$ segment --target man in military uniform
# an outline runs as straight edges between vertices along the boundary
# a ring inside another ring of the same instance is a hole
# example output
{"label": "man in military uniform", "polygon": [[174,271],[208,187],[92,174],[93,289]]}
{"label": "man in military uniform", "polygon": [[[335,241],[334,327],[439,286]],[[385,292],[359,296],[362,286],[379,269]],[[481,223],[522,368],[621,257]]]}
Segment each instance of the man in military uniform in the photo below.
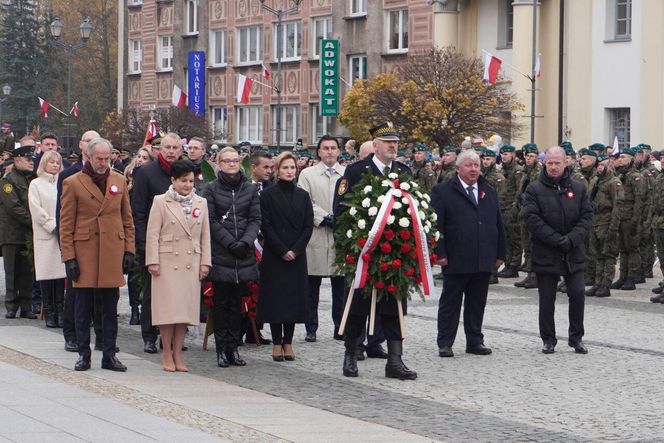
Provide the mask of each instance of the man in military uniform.
{"label": "man in military uniform", "polygon": [[596,153],[598,157],[601,155],[605,155],[608,157],[609,154],[605,154],[606,148],[605,144],[599,143],[593,143],[593,144],[588,147],[588,148]]}
{"label": "man in military uniform", "polygon": [[640,276],[641,270],[641,260],[639,252],[640,229],[646,195],[647,186],[642,174],[638,172],[634,163],[635,150],[631,148],[625,148],[619,155],[615,162],[617,173],[623,185],[624,193],[624,199],[620,207],[619,245],[620,251],[620,277],[611,285],[611,289],[635,290],[635,282]]}
{"label": "man in military uniform", "polygon": [[610,288],[615,272],[616,261],[618,254],[618,231],[620,224],[620,209],[624,196],[622,183],[615,175],[610,165],[609,157],[602,154],[597,159],[597,172],[591,183],[590,198],[594,213],[593,226],[590,235],[590,254],[594,259],[594,263],[588,260],[588,267],[595,265],[594,270],[589,268],[587,272],[594,276],[595,284],[585,292],[585,296],[610,297]]}
{"label": "man in military uniform", "polygon": [[522,252],[520,234],[520,226],[518,214],[516,207],[516,201],[522,174],[522,167],[518,165],[515,156],[515,147],[508,144],[501,147],[500,152],[502,163],[502,168],[501,172],[505,176],[507,192],[505,198],[501,204],[501,214],[506,233],[507,249],[505,264],[504,268],[497,274],[498,277],[509,278],[519,277],[518,270],[521,264]]}
{"label": "man in military uniform", "polygon": [[[589,148],[582,148],[579,152],[579,167],[578,172],[582,178],[578,180],[587,184],[587,188],[590,192],[592,188],[592,184],[595,180],[596,174],[597,153]],[[590,249],[590,236],[588,236],[585,242],[587,252],[587,264],[585,272],[585,286],[591,286],[595,285],[595,273],[596,265],[595,256]]]}
{"label": "man in military uniform", "polygon": [[[506,180],[502,173],[496,169],[496,152],[487,148],[483,150],[481,157],[481,174],[496,191],[498,195],[499,203],[500,208],[504,207],[507,196],[507,185]],[[494,270],[489,280],[489,284],[498,284],[497,270]]]}
{"label": "man in military uniform", "polygon": [[652,223],[652,207],[657,194],[653,192],[655,182],[659,172],[650,160],[650,155],[652,151],[651,146],[647,144],[640,144],[636,147],[642,152],[642,158],[641,162],[638,166],[639,170],[643,175],[647,185],[647,192],[644,215],[648,215],[642,218],[640,242],[639,249],[642,262],[642,271],[641,278],[636,283],[645,283],[645,278],[653,278],[653,273],[652,271],[655,259],[654,245],[655,241],[653,236]]}
{"label": "man in military uniform", "polygon": [[14,169],[0,180],[0,239],[0,245],[4,261],[5,283],[6,290],[5,301],[6,312],[5,318],[11,319],[16,318],[17,312],[20,307],[20,317],[32,319],[38,318],[32,311],[31,297],[34,280],[31,265],[25,256],[27,235],[32,233],[32,222],[29,210],[28,197],[29,182],[36,176],[33,172],[33,163],[34,155],[33,146],[26,145],[13,150],[12,155],[14,162]]}
{"label": "man in military uniform", "polygon": [[430,193],[433,187],[437,182],[437,177],[431,166],[431,163],[427,161],[428,147],[422,143],[418,143],[413,148],[413,160],[411,168],[414,177],[425,190]]}
{"label": "man in military uniform", "polygon": [[[404,164],[396,161],[399,136],[391,122],[386,122],[369,130],[372,136],[375,153],[347,167],[342,178],[337,181],[334,199],[334,210],[335,218],[350,208],[343,201],[344,196],[361,178],[366,171],[370,171],[376,176],[382,176],[392,172],[411,175],[410,169]],[[376,310],[388,345],[388,356],[385,372],[386,377],[413,380],[417,378],[417,373],[407,368],[401,359],[403,340],[400,329],[397,304],[392,297],[383,299],[377,303]],[[358,377],[357,360],[358,338],[365,328],[370,306],[370,298],[365,296],[362,290],[358,289],[354,293],[344,334],[345,352],[343,366],[343,374],[347,377]],[[405,296],[401,302],[405,312],[407,302]]]}
{"label": "man in military uniform", "polygon": [[442,169],[438,178],[438,183],[442,183],[455,177],[456,175],[455,163],[456,161],[457,153],[455,148],[451,146],[447,146],[442,149]]}
{"label": "man in military uniform", "polygon": [[[528,185],[532,182],[537,181],[541,172],[542,168],[539,162],[539,153],[537,145],[533,143],[527,143],[522,148],[524,156],[524,164],[518,188],[518,194],[516,200],[516,205],[517,211],[521,212],[521,197]],[[523,280],[515,282],[514,286],[528,289],[537,288],[537,278],[531,267],[531,241],[530,234],[523,219],[519,219],[521,245],[524,253],[524,264],[523,271],[528,274]]]}
{"label": "man in military uniform", "polygon": [[15,140],[14,136],[12,132],[12,126],[8,123],[4,123],[2,126],[2,134],[0,140],[0,145],[2,146],[2,150],[6,152],[11,152],[14,148]]}
{"label": "man in military uniform", "polygon": [[[652,208],[652,227],[660,268],[664,275],[664,198],[654,198]],[[657,295],[651,298],[650,301],[656,303],[664,303],[664,280],[661,280],[657,287],[651,290]],[[659,174],[656,179],[652,194],[659,196],[664,195],[664,174]]]}

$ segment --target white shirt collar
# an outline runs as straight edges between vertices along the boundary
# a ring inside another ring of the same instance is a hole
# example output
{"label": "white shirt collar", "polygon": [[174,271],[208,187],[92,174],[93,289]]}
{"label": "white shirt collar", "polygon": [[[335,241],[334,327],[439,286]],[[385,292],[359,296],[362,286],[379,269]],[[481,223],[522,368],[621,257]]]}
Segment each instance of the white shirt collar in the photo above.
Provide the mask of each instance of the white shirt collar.
{"label": "white shirt collar", "polygon": [[470,185],[466,183],[457,175],[458,178],[462,185],[464,190],[465,190],[469,187],[467,186],[471,186],[474,191],[478,189],[477,186],[477,181],[475,184],[471,185]]}
{"label": "white shirt collar", "polygon": [[375,154],[372,158],[372,159],[374,163],[377,167],[380,172],[383,173],[386,167],[390,168],[391,171],[392,162],[388,165],[383,164],[376,156]]}

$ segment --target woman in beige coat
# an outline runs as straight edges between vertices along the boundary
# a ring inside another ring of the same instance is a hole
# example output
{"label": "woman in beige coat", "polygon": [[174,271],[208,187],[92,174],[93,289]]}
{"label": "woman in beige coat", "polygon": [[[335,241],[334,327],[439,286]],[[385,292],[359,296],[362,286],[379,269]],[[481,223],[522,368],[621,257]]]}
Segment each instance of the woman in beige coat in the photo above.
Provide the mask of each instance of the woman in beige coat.
{"label": "woman in beige coat", "polygon": [[171,165],[170,171],[172,184],[165,193],[154,198],[148,220],[146,240],[146,265],[152,277],[152,322],[155,326],[159,325],[163,344],[162,363],[165,371],[188,371],[181,354],[187,324],[197,325],[199,323],[200,281],[207,276],[211,264],[209,220],[206,200],[196,195],[194,187],[194,165],[187,160],[178,160]]}

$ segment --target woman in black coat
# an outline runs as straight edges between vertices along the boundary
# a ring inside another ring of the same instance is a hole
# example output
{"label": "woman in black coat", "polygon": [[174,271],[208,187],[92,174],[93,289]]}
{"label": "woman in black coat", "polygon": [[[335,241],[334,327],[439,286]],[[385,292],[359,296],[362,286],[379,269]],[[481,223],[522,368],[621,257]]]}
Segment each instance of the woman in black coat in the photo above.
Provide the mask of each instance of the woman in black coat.
{"label": "woman in black coat", "polygon": [[265,240],[260,270],[260,292],[257,313],[259,321],[270,323],[273,342],[273,357],[274,361],[295,360],[292,345],[295,323],[304,323],[306,316],[306,305],[308,286],[308,276],[306,254],[306,247],[313,232],[313,209],[309,194],[296,186],[295,179],[297,174],[296,159],[291,153],[285,152],[275,159],[275,168],[277,179],[276,185],[264,190],[261,194],[260,201],[262,222],[260,227]]}
{"label": "woman in black coat", "polygon": [[254,248],[261,221],[259,198],[256,186],[249,182],[240,170],[239,155],[234,148],[228,147],[221,150],[217,158],[220,171],[217,179],[206,186],[202,196],[207,200],[210,223],[212,266],[208,278],[213,284],[214,291],[213,324],[218,367],[227,367],[231,365],[244,366],[245,362],[238,353],[238,347],[241,342],[241,327],[242,315],[240,307],[241,299],[247,292],[247,282],[258,280]]}

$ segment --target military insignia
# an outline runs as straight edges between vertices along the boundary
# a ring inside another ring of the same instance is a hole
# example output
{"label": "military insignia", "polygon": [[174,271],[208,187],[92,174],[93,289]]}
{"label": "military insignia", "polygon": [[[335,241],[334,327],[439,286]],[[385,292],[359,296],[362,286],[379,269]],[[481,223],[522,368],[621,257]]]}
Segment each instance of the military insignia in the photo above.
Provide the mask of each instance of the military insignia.
{"label": "military insignia", "polygon": [[9,183],[8,183],[3,186],[3,191],[6,193],[11,193],[13,190],[13,185]]}
{"label": "military insignia", "polygon": [[348,186],[348,182],[347,179],[342,179],[339,184],[337,193],[340,196],[344,195],[347,190]]}

